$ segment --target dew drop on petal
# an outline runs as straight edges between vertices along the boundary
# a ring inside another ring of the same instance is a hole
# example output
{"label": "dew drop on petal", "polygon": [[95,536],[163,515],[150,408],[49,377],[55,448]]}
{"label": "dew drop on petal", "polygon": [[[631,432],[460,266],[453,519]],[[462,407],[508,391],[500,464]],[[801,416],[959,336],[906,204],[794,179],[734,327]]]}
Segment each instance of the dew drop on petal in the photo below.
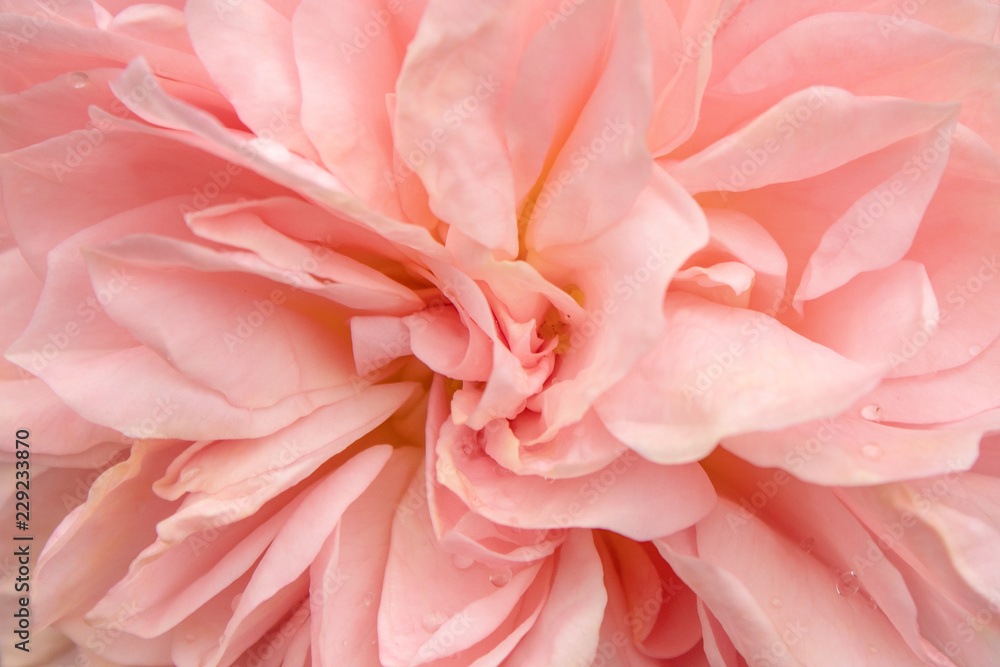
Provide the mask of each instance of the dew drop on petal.
{"label": "dew drop on petal", "polygon": [[454,554],[452,557],[452,562],[455,568],[462,570],[467,569],[473,565],[475,561],[470,557],[460,554]]}
{"label": "dew drop on petal", "polygon": [[489,578],[491,584],[499,588],[506,585],[511,581],[512,573],[509,568],[504,568],[491,574]]}
{"label": "dew drop on petal", "polygon": [[771,606],[777,608],[781,607],[782,603],[781,599],[777,597],[776,597],[771,600]]}
{"label": "dew drop on petal", "polygon": [[426,632],[434,632],[444,624],[449,619],[446,615],[440,612],[427,612],[422,619],[422,625]]}
{"label": "dew drop on petal", "polygon": [[800,543],[799,547],[804,553],[808,554],[813,550],[815,543],[815,539],[809,536]]}
{"label": "dew drop on petal", "polygon": [[837,582],[836,589],[838,594],[845,597],[853,595],[860,589],[860,582],[856,574],[852,571],[840,573]]}
{"label": "dew drop on petal", "polygon": [[967,350],[970,356],[974,357],[978,355],[982,352],[983,348],[978,345],[973,345]]}
{"label": "dew drop on petal", "polygon": [[868,605],[871,609],[878,609],[878,604],[874,597],[873,597],[869,595],[867,599]]}
{"label": "dew drop on petal", "polygon": [[364,595],[363,602],[365,606],[369,606],[373,603],[375,598],[374,593],[369,592]]}
{"label": "dew drop on petal", "polygon": [[872,654],[877,654],[878,652],[878,648],[874,645],[870,645],[869,648],[869,652]]}
{"label": "dew drop on petal", "polygon": [[461,446],[461,451],[464,456],[468,458],[472,456],[474,450],[473,446],[470,442],[466,441]]}
{"label": "dew drop on petal", "polygon": [[180,476],[180,481],[184,483],[188,482],[199,475],[202,471],[202,469],[198,467],[193,467],[191,468],[185,468],[182,472]]}
{"label": "dew drop on petal", "polygon": [[862,408],[861,413],[861,417],[869,421],[880,421],[880,414],[881,408],[876,404],[869,404]]}
{"label": "dew drop on petal", "polygon": [[875,460],[880,458],[882,454],[882,449],[877,443],[868,443],[861,448],[861,452],[864,457],[871,460]]}
{"label": "dew drop on petal", "polygon": [[69,75],[69,79],[72,86],[77,89],[85,87],[90,82],[89,76],[83,72],[73,72]]}
{"label": "dew drop on petal", "polygon": [[197,636],[195,634],[191,633],[186,633],[183,638],[187,642],[192,643],[196,641],[197,640]]}

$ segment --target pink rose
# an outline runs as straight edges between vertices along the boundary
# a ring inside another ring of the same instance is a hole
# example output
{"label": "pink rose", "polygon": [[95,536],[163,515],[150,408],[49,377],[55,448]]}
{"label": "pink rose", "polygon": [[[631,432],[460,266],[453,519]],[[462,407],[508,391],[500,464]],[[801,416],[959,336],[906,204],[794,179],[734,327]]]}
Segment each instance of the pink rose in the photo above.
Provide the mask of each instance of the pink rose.
{"label": "pink rose", "polygon": [[192,0],[174,5],[17,0],[1,16],[4,81],[0,285],[8,307],[3,330],[4,530],[16,528],[14,479],[28,470],[32,492],[30,606],[15,593],[18,562],[4,566],[0,610],[7,620],[30,607],[32,655],[4,644],[4,664],[116,665],[557,665],[941,665],[982,667],[1000,656],[1000,439],[1000,307],[1000,188],[1000,7],[986,0],[821,3],[735,0],[585,2]]}

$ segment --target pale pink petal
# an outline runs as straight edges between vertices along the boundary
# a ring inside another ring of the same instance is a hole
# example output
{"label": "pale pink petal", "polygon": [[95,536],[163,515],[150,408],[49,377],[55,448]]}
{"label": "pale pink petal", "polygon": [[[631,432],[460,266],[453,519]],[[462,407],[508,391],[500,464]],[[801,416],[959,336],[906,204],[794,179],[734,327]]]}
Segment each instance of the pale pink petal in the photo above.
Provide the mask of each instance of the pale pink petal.
{"label": "pale pink petal", "polygon": [[1000,244],[996,223],[999,199],[996,184],[1000,179],[1000,158],[981,138],[959,126],[952,143],[949,163],[907,257],[925,265],[939,303],[940,310],[939,325],[935,330],[911,332],[899,354],[904,358],[897,375],[912,376],[960,366],[976,356],[1000,335],[1000,313],[994,306],[1000,284],[995,278],[1000,271],[997,261]]}
{"label": "pale pink petal", "polygon": [[706,208],[705,213],[709,228],[710,238],[708,245],[688,260],[688,266],[709,266],[720,261],[735,260],[751,268],[754,273],[753,287],[747,304],[750,308],[764,312],[777,307],[784,295],[788,261],[781,248],[765,229],[755,220],[737,210],[712,208]]}
{"label": "pale pink petal", "polygon": [[696,251],[706,244],[708,234],[703,215],[692,198],[659,168],[654,168],[653,181],[640,196],[633,211],[616,226],[586,244],[550,248],[537,258],[542,272],[556,285],[574,285],[583,292],[584,318],[569,317],[568,349],[563,355],[549,385],[529,402],[529,407],[544,416],[543,430],[536,436],[542,441],[552,438],[557,429],[578,421],[602,393],[624,377],[637,361],[655,346],[670,323],[663,310],[663,295],[676,270]]}
{"label": "pale pink petal", "polygon": [[[446,422],[437,443],[437,478],[444,485],[460,496],[481,515],[496,522],[527,529],[554,529],[572,527],[605,528],[637,540],[648,540],[678,531],[702,518],[714,506],[715,496],[708,478],[697,464],[666,466],[648,462],[630,450],[601,470],[576,478],[550,479],[534,475],[503,476],[498,474],[495,460],[473,444],[476,435],[470,429]],[[636,502],[638,498],[657,498],[654,502]],[[663,506],[675,507],[671,513],[661,512]]]}
{"label": "pale pink petal", "polygon": [[[416,512],[396,513],[378,615],[379,655],[381,663],[387,667],[423,664],[470,648],[487,638],[514,610],[519,600],[539,572],[540,564],[492,569],[480,563],[456,563],[437,541],[426,509],[420,507]],[[410,485],[411,490],[426,483],[419,474]]]}
{"label": "pale pink petal", "polygon": [[793,327],[800,334],[837,352],[850,359],[890,372],[903,361],[900,340],[906,340],[918,331],[934,331],[939,320],[938,303],[924,267],[920,263],[904,260],[883,269],[860,274],[845,285],[803,305],[804,319]]}
{"label": "pale pink petal", "polygon": [[338,178],[309,161],[290,152],[278,143],[259,138],[250,139],[243,135],[228,130],[210,115],[175,98],[168,97],[157,85],[145,85],[146,94],[141,99],[129,96],[129,91],[148,81],[149,71],[144,61],[140,59],[130,64],[123,75],[111,87],[127,107],[145,120],[166,129],[161,129],[125,121],[112,121],[105,115],[92,111],[95,116],[113,123],[115,127],[157,136],[169,137],[179,142],[195,146],[226,159],[235,164],[250,168],[274,182],[290,187],[328,209],[334,211],[398,244],[419,250],[431,257],[443,257],[443,248],[425,229],[394,220],[368,208],[349,191]]}
{"label": "pale pink petal", "polygon": [[[698,130],[683,150],[700,150],[791,94],[815,84],[843,88],[856,95],[901,97],[921,102],[942,103],[963,102],[957,120],[983,135],[996,148],[1000,139],[996,110],[1000,97],[992,84],[1000,70],[1000,58],[992,44],[976,43],[914,21],[904,20],[898,23],[877,14],[853,12],[815,14],[790,25],[772,37],[750,42],[752,50],[728,68],[720,67],[705,93]],[[720,34],[717,43],[722,50],[729,32],[739,41],[752,34],[739,29]],[[731,25],[744,26],[756,23],[755,18],[738,16]],[[952,7],[938,11],[953,13]],[[841,57],[849,51],[851,58]]]}
{"label": "pale pink petal", "polygon": [[[615,17],[610,20],[592,12],[603,4],[578,13],[589,23],[610,23],[603,70],[592,76],[597,80],[567,137],[557,144],[558,154],[536,187],[540,188],[518,224],[526,226],[521,252],[543,252],[548,248],[588,241],[613,228],[620,219],[632,211],[638,197],[650,180],[652,161],[644,143],[652,103],[651,74],[647,64],[649,48],[641,27],[642,14],[637,2],[629,0],[616,5]],[[534,116],[516,118],[520,122],[534,122]]]}
{"label": "pale pink petal", "polygon": [[727,437],[721,443],[725,448],[757,466],[781,468],[794,474],[798,477],[816,484],[849,486],[874,484],[936,474],[952,469],[967,469],[976,459],[981,431],[970,425],[966,428],[909,428],[904,425],[884,424],[863,417],[861,413],[872,404],[862,401],[863,407],[853,414],[843,414],[826,420],[810,422],[772,432],[743,434]]}
{"label": "pale pink petal", "polygon": [[509,667],[527,667],[539,664],[554,665],[574,665],[591,663],[595,654],[607,596],[603,584],[603,568],[590,531],[572,530],[559,550],[559,562],[546,603],[536,622],[504,663]]}
{"label": "pale pink petal", "polygon": [[[327,3],[316,0],[304,0],[295,11],[292,23],[295,56],[302,84],[302,125],[325,165],[375,210],[400,216],[400,204],[397,193],[398,172],[394,163],[394,150],[386,96],[393,93],[408,42],[413,38],[414,18],[420,14],[424,2],[377,2]],[[405,157],[414,146],[399,146],[399,153]]]}
{"label": "pale pink petal", "polygon": [[[299,119],[302,97],[293,49],[291,20],[264,0],[244,0],[231,6],[211,0],[200,0],[186,3],[184,13],[194,49],[221,92],[232,102],[242,121],[257,135],[275,140],[307,158],[316,159],[316,152],[303,130]],[[254,66],[245,66],[252,59]]]}
{"label": "pale pink petal", "polygon": [[610,432],[648,459],[665,464],[697,460],[711,451],[720,438],[761,429],[771,430],[840,413],[872,387],[879,374],[806,339],[766,315],[714,304],[684,293],[670,293],[664,303],[669,325],[660,343],[623,380],[600,398],[595,408]]}
{"label": "pale pink petal", "polygon": [[312,653],[321,667],[336,667],[343,664],[376,664],[378,660],[378,649],[375,629],[385,567],[389,551],[391,525],[403,493],[408,487],[421,459],[420,453],[410,449],[397,449],[374,482],[344,514],[335,536],[331,536],[310,568],[310,606],[312,614]]}
{"label": "pale pink petal", "polygon": [[284,614],[275,612],[269,603],[276,597],[283,594],[306,572],[347,509],[365,490],[383,468],[391,455],[391,447],[384,445],[367,449],[353,457],[308,491],[304,500],[284,524],[254,570],[254,574],[243,593],[216,654],[208,660],[225,663],[241,654]]}
{"label": "pale pink petal", "polygon": [[753,516],[735,528],[725,520],[737,507],[724,500],[707,520],[687,532],[655,542],[665,558],[711,610],[748,663],[761,662],[778,665],[817,665],[868,664],[874,655],[888,664],[919,665],[927,663],[914,654],[880,611],[869,607],[863,595],[837,595],[837,575]]}
{"label": "pale pink petal", "polygon": [[[155,539],[155,522],[170,515],[177,504],[150,496],[149,487],[179,450],[177,443],[140,443],[134,445],[129,459],[109,469],[94,483],[86,502],[69,514],[47,543],[34,572],[34,580],[39,586],[32,603],[36,621],[40,628],[70,614],[86,611],[104,595],[107,590],[125,574],[128,566],[141,549]],[[144,510],[141,514],[133,510],[140,505]],[[108,543],[113,543],[116,548],[108,550]],[[46,581],[61,582],[47,585]]]}

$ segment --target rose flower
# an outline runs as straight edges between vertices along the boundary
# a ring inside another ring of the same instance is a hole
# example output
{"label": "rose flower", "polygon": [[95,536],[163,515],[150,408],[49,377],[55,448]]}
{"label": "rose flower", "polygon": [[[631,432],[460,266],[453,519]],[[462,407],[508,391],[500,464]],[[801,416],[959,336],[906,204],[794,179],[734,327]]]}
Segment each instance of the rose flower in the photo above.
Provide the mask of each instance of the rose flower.
{"label": "rose flower", "polygon": [[[1000,6],[988,0],[511,0],[206,0],[145,4],[116,0],[9,0],[2,15],[0,288],[3,292],[4,531],[13,530],[20,455],[12,434],[29,434],[31,497],[30,653],[5,640],[3,664],[191,666],[703,666],[988,665],[1000,660],[1000,195]],[[8,624],[18,608],[16,558],[1,568],[0,611]]]}

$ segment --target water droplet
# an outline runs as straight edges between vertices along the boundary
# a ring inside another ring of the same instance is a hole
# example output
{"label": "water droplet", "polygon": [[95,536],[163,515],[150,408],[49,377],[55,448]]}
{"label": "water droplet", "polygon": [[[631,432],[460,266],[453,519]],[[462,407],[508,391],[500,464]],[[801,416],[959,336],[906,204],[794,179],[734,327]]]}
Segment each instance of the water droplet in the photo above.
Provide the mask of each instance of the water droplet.
{"label": "water droplet", "polygon": [[448,620],[448,616],[440,612],[429,612],[422,618],[422,627],[428,632],[433,632],[442,626]]}
{"label": "water droplet", "polygon": [[492,573],[489,578],[490,583],[496,587],[502,587],[508,584],[512,577],[512,571],[508,568],[502,568],[504,569]]}
{"label": "water droplet", "polygon": [[471,558],[467,556],[459,554],[454,554],[452,557],[452,562],[455,568],[463,570],[467,569],[473,565],[475,561]]}
{"label": "water droplet", "polygon": [[880,414],[881,408],[876,404],[869,404],[862,408],[861,413],[862,418],[871,421],[880,421]]}
{"label": "water droplet", "polygon": [[969,355],[974,357],[978,355],[982,352],[983,348],[978,345],[972,345],[968,350]]}
{"label": "water droplet", "polygon": [[461,446],[461,451],[464,456],[468,458],[472,456],[474,450],[473,445],[469,442],[463,442]]}
{"label": "water droplet", "polygon": [[83,72],[73,72],[69,75],[69,79],[72,86],[77,89],[85,87],[90,82],[89,76]]}
{"label": "water droplet", "polygon": [[809,536],[800,543],[799,547],[804,553],[808,554],[813,550],[815,543],[815,539]]}
{"label": "water droplet", "polygon": [[771,600],[771,606],[777,608],[781,607],[782,606],[782,602],[780,598],[776,597]]}
{"label": "water droplet", "polygon": [[878,609],[878,604],[874,597],[870,595],[867,596],[867,601],[869,608],[874,609]]}
{"label": "water droplet", "polygon": [[878,648],[874,645],[870,645],[869,648],[869,652],[872,654],[877,654],[878,652]]}
{"label": "water droplet", "polygon": [[864,457],[871,460],[875,460],[881,457],[882,453],[881,447],[875,443],[868,443],[861,448],[861,452]]}
{"label": "water droplet", "polygon": [[365,606],[369,606],[373,603],[375,598],[374,593],[369,592],[363,597],[363,602]]}
{"label": "water droplet", "polygon": [[186,633],[183,638],[186,642],[191,643],[195,642],[197,640],[197,636],[195,634],[191,633]]}
{"label": "water droplet", "polygon": [[189,468],[185,468],[182,472],[180,476],[180,482],[185,483],[190,481],[201,473],[202,469],[198,467],[193,467]]}
{"label": "water droplet", "polygon": [[233,597],[233,598],[231,602],[231,609],[235,611],[242,597],[242,594],[238,594]]}
{"label": "water droplet", "polygon": [[856,574],[852,571],[840,573],[837,582],[836,589],[838,594],[845,597],[853,595],[860,589],[860,582]]}

